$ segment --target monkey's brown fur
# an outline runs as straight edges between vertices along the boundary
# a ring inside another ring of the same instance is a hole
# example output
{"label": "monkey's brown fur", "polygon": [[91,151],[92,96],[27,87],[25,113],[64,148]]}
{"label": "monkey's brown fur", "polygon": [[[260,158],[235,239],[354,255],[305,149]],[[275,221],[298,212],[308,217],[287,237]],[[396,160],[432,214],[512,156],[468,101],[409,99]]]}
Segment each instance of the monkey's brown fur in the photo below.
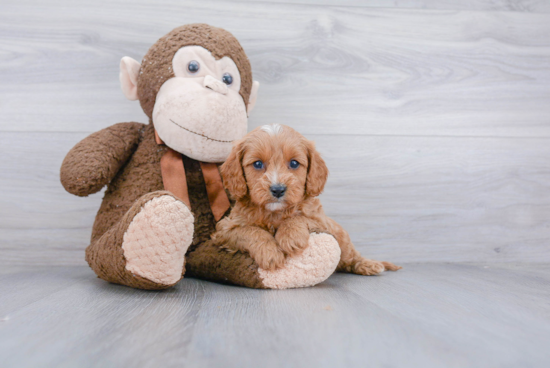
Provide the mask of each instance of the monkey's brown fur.
{"label": "monkey's brown fur", "polygon": [[182,47],[191,45],[204,47],[217,59],[227,56],[233,60],[237,66],[241,77],[241,86],[239,92],[244,102],[248,104],[253,81],[251,67],[248,59],[240,44],[235,37],[225,30],[204,24],[192,24],[176,28],[160,39],[149,50],[143,59],[138,82],[138,94],[140,103],[147,116],[151,119],[153,110],[158,92],[164,82],[175,76],[172,67],[172,60],[176,52]]}
{"label": "monkey's brown fur", "polygon": [[[132,274],[124,268],[126,262],[121,246],[124,234],[133,218],[147,201],[156,196],[165,195],[160,166],[160,160],[167,148],[157,145],[151,118],[156,96],[162,84],[168,79],[173,77],[172,60],[177,50],[186,45],[199,45],[209,50],[216,59],[228,56],[235,62],[239,70],[242,82],[240,92],[246,106],[249,98],[252,84],[251,68],[247,57],[237,40],[225,30],[201,24],[178,27],[155,43],[144,57],[138,81],[138,94],[141,106],[150,119],[149,125],[131,122],[116,124],[95,133],[78,143],[65,157],[60,171],[61,181],[66,190],[75,195],[84,196],[97,192],[104,186],[108,187],[94,224],[90,245],[86,251],[86,260],[100,278],[112,282],[145,289],[158,289],[170,287],[172,285],[160,285]],[[184,161],[192,210],[195,220],[195,230],[193,242],[186,257],[186,275],[258,288],[263,287],[257,273],[258,265],[246,254],[230,254],[207,242],[216,225],[210,207],[202,174],[197,161],[185,157]]]}

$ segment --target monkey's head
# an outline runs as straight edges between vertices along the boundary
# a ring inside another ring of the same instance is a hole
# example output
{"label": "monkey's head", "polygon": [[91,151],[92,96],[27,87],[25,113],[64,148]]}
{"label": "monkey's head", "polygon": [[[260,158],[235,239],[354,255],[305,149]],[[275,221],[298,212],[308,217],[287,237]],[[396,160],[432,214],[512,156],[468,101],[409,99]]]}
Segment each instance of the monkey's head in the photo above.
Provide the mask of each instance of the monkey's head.
{"label": "monkey's head", "polygon": [[225,30],[204,24],[192,24],[177,28],[160,39],[153,45],[140,63],[129,57],[122,58],[120,66],[120,78],[122,89],[126,97],[131,100],[139,100],[143,110],[150,119],[160,137],[167,146],[196,160],[207,162],[223,162],[230,153],[233,141],[242,138],[247,132],[247,124],[248,114],[255,104],[259,83],[253,82],[250,64],[245,52],[235,37]]}

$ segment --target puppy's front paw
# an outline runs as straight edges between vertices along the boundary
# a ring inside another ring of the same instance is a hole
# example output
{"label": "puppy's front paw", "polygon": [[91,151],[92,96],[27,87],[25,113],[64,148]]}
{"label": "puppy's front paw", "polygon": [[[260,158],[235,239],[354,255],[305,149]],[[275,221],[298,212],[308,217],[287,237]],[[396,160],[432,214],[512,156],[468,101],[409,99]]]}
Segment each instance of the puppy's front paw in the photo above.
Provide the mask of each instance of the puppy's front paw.
{"label": "puppy's front paw", "polygon": [[283,252],[277,247],[276,243],[272,242],[262,242],[256,247],[254,251],[250,251],[251,256],[262,269],[272,271],[281,268],[284,264],[285,260],[285,256]]}
{"label": "puppy's front paw", "polygon": [[380,273],[384,271],[385,267],[383,263],[378,261],[370,260],[366,259],[362,259],[353,265],[353,273],[361,275],[375,275]]}
{"label": "puppy's front paw", "polygon": [[307,229],[295,229],[287,228],[283,231],[280,230],[276,233],[275,238],[279,247],[286,255],[291,256],[301,254],[308,245],[310,233]]}

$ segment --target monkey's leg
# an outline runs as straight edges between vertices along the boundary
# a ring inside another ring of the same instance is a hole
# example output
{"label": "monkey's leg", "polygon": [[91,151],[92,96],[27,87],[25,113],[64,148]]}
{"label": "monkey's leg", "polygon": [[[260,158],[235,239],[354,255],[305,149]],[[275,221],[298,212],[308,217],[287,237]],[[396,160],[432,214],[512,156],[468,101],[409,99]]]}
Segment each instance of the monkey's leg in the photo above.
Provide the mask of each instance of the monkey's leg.
{"label": "monkey's leg", "polygon": [[328,234],[322,234],[312,233],[309,238],[309,244],[301,254],[286,258],[284,267],[273,271],[269,271],[259,268],[255,261],[245,252],[236,251],[230,252],[211,240],[199,245],[194,251],[187,255],[186,262],[186,275],[217,282],[234,284],[254,288],[281,289],[313,286],[327,279],[335,270],[340,259],[340,248],[334,237]]}
{"label": "monkey's leg", "polygon": [[159,191],[146,194],[136,201],[119,222],[112,227],[86,249],[86,260],[99,277],[107,281],[132,287],[151,290],[164,289],[174,285],[181,279],[184,272],[184,264],[185,254],[193,238],[193,215],[185,204],[166,191]]}

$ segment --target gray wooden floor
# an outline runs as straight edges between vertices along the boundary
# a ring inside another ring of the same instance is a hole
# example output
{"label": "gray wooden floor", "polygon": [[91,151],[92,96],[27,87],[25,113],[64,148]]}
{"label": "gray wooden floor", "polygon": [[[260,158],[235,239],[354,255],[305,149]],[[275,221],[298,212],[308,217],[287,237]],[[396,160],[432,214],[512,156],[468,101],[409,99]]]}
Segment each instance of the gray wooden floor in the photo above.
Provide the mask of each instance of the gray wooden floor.
{"label": "gray wooden floor", "polygon": [[[350,367],[550,367],[550,0],[249,0],[92,0],[0,0],[0,367]],[[370,278],[338,274],[314,288],[282,291],[251,290],[188,279],[166,292],[143,292],[98,281],[83,260],[102,193],[79,199],[66,193],[59,183],[59,166],[68,150],[88,134],[121,121],[147,121],[137,103],[125,100],[118,84],[118,61],[126,55],[139,60],[157,39],[178,25],[200,21],[228,29],[237,36],[250,58],[255,78],[261,83],[257,105],[250,118],[250,128],[269,123],[287,123],[314,140],[332,172],[322,199],[327,213],[343,224],[363,255],[405,265],[401,271]]]}
{"label": "gray wooden floor", "polygon": [[7,367],[310,367],[548,367],[550,363],[550,265],[500,264],[408,264],[401,272],[374,277],[337,274],[314,288],[281,291],[248,289],[221,285],[194,279],[183,279],[174,290],[162,292],[146,292],[106,283],[94,277],[90,269],[80,266],[3,270],[0,279],[0,366]]}

